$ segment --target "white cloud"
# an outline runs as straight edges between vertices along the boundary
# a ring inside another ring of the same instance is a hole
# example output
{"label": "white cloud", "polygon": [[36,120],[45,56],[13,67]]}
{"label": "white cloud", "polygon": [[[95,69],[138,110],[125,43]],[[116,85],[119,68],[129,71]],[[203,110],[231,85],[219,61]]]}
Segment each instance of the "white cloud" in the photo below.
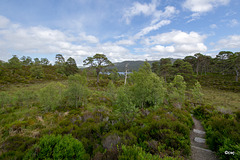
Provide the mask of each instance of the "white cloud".
{"label": "white cloud", "polygon": [[172,22],[169,20],[163,20],[157,23],[158,24],[151,25],[147,27],[144,28],[134,36],[134,39],[138,39],[143,36],[154,30],[157,30],[163,26],[170,24]]}
{"label": "white cloud", "polygon": [[175,52],[175,50],[174,46],[167,46],[157,45],[151,48],[152,52],[153,51],[164,53],[164,52],[167,53],[165,52],[170,53],[171,53]]}
{"label": "white cloud", "polygon": [[135,43],[133,40],[129,39],[122,39],[124,40],[120,40],[116,42],[116,44],[121,45],[127,45],[128,46],[136,44]]}
{"label": "white cloud", "polygon": [[157,8],[160,4],[160,0],[152,0],[151,3],[143,3],[143,4],[138,2],[134,2],[132,7],[129,8],[125,10],[125,12],[123,16],[123,19],[127,22],[125,23],[130,24],[132,18],[136,16],[142,15],[147,16],[152,16],[153,18],[151,24],[154,24],[161,20],[163,18],[169,18],[173,16],[175,14],[179,13],[179,12],[175,7],[171,6],[167,6],[164,11],[160,10],[157,9]]}
{"label": "white cloud", "polygon": [[207,47],[205,46],[203,42],[206,37],[205,35],[201,35],[195,32],[186,33],[178,30],[173,30],[175,31],[159,34],[155,36],[152,36],[144,40],[143,43],[149,46],[150,46],[150,50],[152,53],[159,54],[164,54],[167,58],[169,54],[174,57],[183,57],[189,54],[199,52],[203,52],[207,51]]}
{"label": "white cloud", "polygon": [[[84,31],[76,36],[62,32],[62,31],[39,26],[35,27],[24,27],[18,24],[14,24],[12,23],[4,17],[0,18],[5,20],[8,23],[4,23],[4,29],[0,30],[0,54],[1,60],[7,61],[12,55],[10,52],[16,52],[29,55],[34,54],[39,54],[39,58],[43,53],[46,57],[46,54],[53,55],[59,53],[67,58],[71,56],[75,59],[78,65],[82,65],[83,61],[86,57],[95,55],[96,53],[100,53],[104,54],[113,62],[117,62],[127,60],[132,60],[145,59],[146,55],[137,55],[131,54],[129,50],[121,45],[132,45],[136,43],[132,40],[125,39],[115,42],[100,43],[98,39],[94,36],[85,34]],[[55,61],[50,59],[51,62]]]}
{"label": "white cloud", "polygon": [[217,49],[220,50],[230,48],[238,48],[239,50],[240,46],[240,35],[231,35],[223,39],[219,40],[216,46]]}
{"label": "white cloud", "polygon": [[5,17],[0,15],[0,30],[2,28],[6,28],[9,24],[10,21]]}
{"label": "white cloud", "polygon": [[232,27],[234,27],[238,25],[239,24],[238,20],[234,19],[233,19],[231,20],[230,21],[229,26]]}
{"label": "white cloud", "polygon": [[86,33],[82,33],[78,36],[80,36],[79,39],[83,41],[86,41],[90,43],[98,43],[99,42],[98,38],[94,37],[96,36],[88,35],[84,34]]}
{"label": "white cloud", "polygon": [[196,32],[192,32],[188,33],[178,30],[173,30],[173,31],[156,35],[157,36],[152,36],[148,38],[145,40],[145,44],[149,45],[160,44],[169,44],[173,43],[180,44],[187,44],[202,43],[202,42],[206,37],[205,35],[201,35]]}
{"label": "white cloud", "polygon": [[171,6],[167,6],[166,8],[165,6],[165,11],[157,10],[153,13],[154,18],[153,19],[151,23],[151,24],[155,24],[156,23],[163,18],[169,18],[176,14],[180,13],[179,12],[175,7]]}
{"label": "white cloud", "polygon": [[138,2],[134,2],[132,7],[131,7],[126,10],[125,9],[125,13],[123,17],[125,19],[127,24],[130,24],[131,18],[135,16],[143,14],[143,15],[147,15],[148,16],[153,14],[156,10],[156,8],[159,2],[158,0],[152,0],[152,2],[148,4],[144,3],[145,4],[142,4]]}
{"label": "white cloud", "polygon": [[227,5],[230,1],[231,0],[187,0],[183,3],[183,7],[193,12],[197,12],[201,13],[208,12],[212,10],[213,10],[213,8],[223,5]]}
{"label": "white cloud", "polygon": [[216,29],[217,27],[217,25],[215,24],[211,24],[210,27],[212,29]]}

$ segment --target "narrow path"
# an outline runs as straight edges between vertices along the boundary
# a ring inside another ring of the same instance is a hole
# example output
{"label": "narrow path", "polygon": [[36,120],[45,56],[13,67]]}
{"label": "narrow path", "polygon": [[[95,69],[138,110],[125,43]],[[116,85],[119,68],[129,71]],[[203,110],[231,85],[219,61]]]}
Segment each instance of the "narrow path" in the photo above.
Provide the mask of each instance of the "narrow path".
{"label": "narrow path", "polygon": [[191,153],[192,151],[191,158],[193,160],[218,160],[216,155],[213,151],[209,150],[206,144],[205,136],[205,132],[203,127],[200,121],[192,117],[194,122],[193,130],[192,130],[190,134],[191,146]]}

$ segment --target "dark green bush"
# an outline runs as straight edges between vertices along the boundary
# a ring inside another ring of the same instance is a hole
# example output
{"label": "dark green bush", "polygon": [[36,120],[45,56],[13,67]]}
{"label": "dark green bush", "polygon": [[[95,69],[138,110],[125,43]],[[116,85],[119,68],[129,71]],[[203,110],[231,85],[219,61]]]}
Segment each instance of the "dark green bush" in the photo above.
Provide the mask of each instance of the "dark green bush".
{"label": "dark green bush", "polygon": [[198,106],[193,110],[193,114],[199,119],[206,119],[211,117],[214,109],[213,106],[206,105],[204,106]]}
{"label": "dark green bush", "polygon": [[60,135],[54,136],[56,135],[46,135],[40,139],[39,143],[35,145],[34,146],[31,150],[29,150],[24,158],[25,160],[31,159],[35,160],[36,159],[75,159],[84,160],[88,158],[88,157],[85,152],[85,150],[81,142],[69,135],[62,136]]}
{"label": "dark green bush", "polygon": [[[158,153],[157,149],[160,143],[163,145],[169,146],[165,150],[163,154],[165,155],[174,156],[185,155],[189,155],[190,151],[190,142],[189,138],[190,132],[190,128],[192,125],[192,121],[187,118],[186,113],[178,109],[171,112],[166,112],[162,109],[161,109],[154,113],[150,113],[146,118],[142,119],[138,119],[136,126],[131,128],[130,131],[136,135],[139,146],[146,151],[150,151],[155,154]],[[177,154],[172,155],[173,152]],[[166,152],[167,149],[170,152]],[[180,112],[179,114],[176,112]]]}
{"label": "dark green bush", "polygon": [[3,143],[0,148],[5,152],[0,156],[0,159],[7,159],[5,160],[12,159],[22,159],[24,155],[24,152],[36,143],[37,139],[29,137],[27,137],[16,135],[17,136],[12,136],[7,138]]}
{"label": "dark green bush", "polygon": [[[240,126],[239,121],[238,121],[232,116],[226,116],[219,113],[219,115],[212,116],[205,124],[207,138],[207,142],[209,146],[212,150],[216,151],[220,158],[225,160],[226,159],[240,159]],[[225,151],[234,152],[234,155],[230,154],[225,154]]]}
{"label": "dark green bush", "polygon": [[119,155],[119,160],[147,160],[145,159],[150,160],[159,160],[160,157],[156,155],[153,155],[149,153],[147,153],[140,147],[134,145],[132,146],[128,146],[122,145],[122,152],[120,156]]}
{"label": "dark green bush", "polygon": [[[219,148],[219,153],[218,151],[219,158],[220,156],[222,160],[239,160],[240,156],[240,147],[239,143],[237,144],[233,142],[233,141],[228,138],[225,138],[223,144],[224,145]],[[227,150],[227,154],[225,153]],[[234,155],[233,153],[234,151]]]}

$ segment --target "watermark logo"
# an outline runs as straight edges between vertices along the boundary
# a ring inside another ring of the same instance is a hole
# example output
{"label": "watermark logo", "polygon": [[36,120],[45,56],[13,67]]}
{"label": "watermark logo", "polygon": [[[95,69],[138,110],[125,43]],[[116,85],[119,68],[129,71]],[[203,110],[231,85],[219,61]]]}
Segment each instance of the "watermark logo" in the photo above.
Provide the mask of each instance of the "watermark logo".
{"label": "watermark logo", "polygon": [[225,154],[228,155],[234,155],[234,151],[225,151]]}

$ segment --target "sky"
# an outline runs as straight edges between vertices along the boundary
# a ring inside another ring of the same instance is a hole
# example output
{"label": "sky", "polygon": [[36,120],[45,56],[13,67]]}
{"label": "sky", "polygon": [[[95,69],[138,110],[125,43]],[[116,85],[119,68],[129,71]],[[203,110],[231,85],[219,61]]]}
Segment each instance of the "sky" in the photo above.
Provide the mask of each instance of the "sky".
{"label": "sky", "polygon": [[235,52],[240,51],[240,0],[127,0],[0,0],[0,60],[6,61],[14,55],[19,57],[26,56],[33,58],[47,58],[54,64],[56,54],[62,54],[66,59],[70,57],[74,58],[79,66],[83,65],[83,60],[98,53],[104,54],[113,62],[119,62],[129,60],[158,60],[162,58],[182,58],[196,53],[200,53],[214,57],[221,51],[230,51]]}

